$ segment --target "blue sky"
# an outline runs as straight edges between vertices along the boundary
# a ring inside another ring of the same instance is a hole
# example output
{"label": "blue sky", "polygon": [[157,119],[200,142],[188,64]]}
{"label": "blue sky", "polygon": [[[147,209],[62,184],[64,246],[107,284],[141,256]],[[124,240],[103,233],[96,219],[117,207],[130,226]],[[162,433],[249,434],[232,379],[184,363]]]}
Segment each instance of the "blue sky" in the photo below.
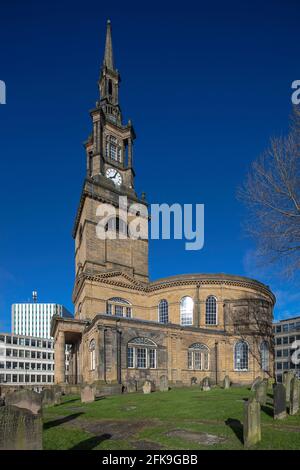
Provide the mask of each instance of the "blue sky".
{"label": "blue sky", "polygon": [[7,85],[7,104],[0,106],[0,197],[1,205],[0,262],[0,330],[10,330],[10,303],[27,300],[33,289],[38,290],[39,300],[63,303],[72,311],[71,295],[74,277],[74,249],[71,232],[85,171],[85,156],[82,143],[91,131],[89,112],[97,98],[97,81],[103,55],[106,18],[112,20],[115,60],[122,77],[120,96],[125,120],[131,117],[137,134],[135,149],[136,187],[138,192],[145,191],[150,203],[205,203],[205,246],[200,252],[185,251],[183,241],[150,241],[150,273],[152,279],[179,273],[200,272],[225,272],[255,277],[271,286],[278,298],[276,318],[299,314],[299,283],[279,279],[276,269],[257,269],[253,257],[254,244],[243,235],[242,224],[248,214],[236,199],[236,188],[242,182],[250,164],[267,146],[269,137],[286,132],[291,106],[291,82],[300,78],[299,53],[299,30],[300,10],[298,1],[221,1],[149,2],[51,1],[3,1],[1,5],[0,50],[0,77]]}

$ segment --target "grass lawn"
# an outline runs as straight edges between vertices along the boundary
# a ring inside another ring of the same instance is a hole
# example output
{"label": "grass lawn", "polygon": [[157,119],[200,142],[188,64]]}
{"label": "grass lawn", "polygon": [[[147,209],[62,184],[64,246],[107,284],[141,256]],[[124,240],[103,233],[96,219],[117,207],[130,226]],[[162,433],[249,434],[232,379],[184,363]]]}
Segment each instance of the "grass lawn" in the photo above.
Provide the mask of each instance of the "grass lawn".
{"label": "grass lawn", "polygon": [[[61,405],[51,407],[44,409],[44,449],[96,450],[137,449],[155,450],[160,449],[188,450],[205,449],[243,449],[242,437],[243,403],[252,393],[248,388],[232,388],[228,390],[216,388],[208,392],[202,392],[198,386],[194,388],[176,389],[165,392],[156,392],[149,395],[138,393],[112,396],[98,399],[91,404],[82,404],[77,396],[65,396]],[[300,414],[278,421],[273,421],[272,391],[268,390],[268,402],[262,409],[261,415],[262,429],[262,440],[254,449],[300,449]]]}

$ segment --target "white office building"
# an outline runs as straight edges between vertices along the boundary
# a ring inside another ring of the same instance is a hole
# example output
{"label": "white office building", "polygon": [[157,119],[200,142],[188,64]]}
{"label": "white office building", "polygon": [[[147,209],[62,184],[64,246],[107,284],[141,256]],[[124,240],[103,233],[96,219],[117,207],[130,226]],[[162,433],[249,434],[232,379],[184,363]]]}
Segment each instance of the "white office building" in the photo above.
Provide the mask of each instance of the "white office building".
{"label": "white office building", "polygon": [[72,314],[62,305],[54,303],[36,303],[36,292],[33,292],[33,302],[21,303],[16,303],[12,305],[12,333],[16,335],[20,335],[50,339],[50,328],[51,320],[54,315],[58,315],[62,317],[72,317]]}
{"label": "white office building", "polygon": [[[24,336],[0,333],[0,385],[12,385],[35,386],[40,387],[47,384],[50,385],[54,383],[54,345],[53,339],[46,339]],[[69,355],[67,349],[66,354],[66,368],[67,374],[69,367]]]}

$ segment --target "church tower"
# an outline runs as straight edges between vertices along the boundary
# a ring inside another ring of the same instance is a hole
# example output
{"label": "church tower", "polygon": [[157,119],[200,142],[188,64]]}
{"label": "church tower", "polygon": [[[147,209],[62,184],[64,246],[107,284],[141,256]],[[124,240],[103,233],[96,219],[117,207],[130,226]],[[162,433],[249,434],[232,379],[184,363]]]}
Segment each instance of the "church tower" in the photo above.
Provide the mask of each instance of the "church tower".
{"label": "church tower", "polygon": [[[119,212],[119,196],[127,196],[127,207],[125,207],[129,222],[132,215],[128,214],[128,208],[133,204],[140,204],[147,205],[144,198],[139,198],[134,189],[133,146],[135,134],[131,121],[124,125],[119,102],[119,95],[120,75],[115,66],[113,54],[111,23],[107,20],[105,51],[98,84],[100,95],[95,107],[90,113],[92,121],[92,132],[85,144],[86,156],[86,176],[76,217],[73,234],[75,241],[75,266],[76,274],[75,287],[81,277],[113,272],[122,272],[141,282],[148,282],[148,240],[125,238],[119,234],[127,234],[128,227]],[[116,231],[116,239],[108,238],[102,239],[97,236],[97,226],[100,220],[97,214],[97,210],[100,204],[109,204],[116,208],[116,216],[107,221],[105,230]]]}

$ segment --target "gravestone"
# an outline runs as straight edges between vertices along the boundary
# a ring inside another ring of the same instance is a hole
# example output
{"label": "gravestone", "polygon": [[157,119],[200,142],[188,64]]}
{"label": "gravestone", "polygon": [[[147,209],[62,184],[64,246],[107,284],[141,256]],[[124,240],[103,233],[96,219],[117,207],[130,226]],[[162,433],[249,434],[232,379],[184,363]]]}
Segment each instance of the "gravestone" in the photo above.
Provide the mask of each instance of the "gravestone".
{"label": "gravestone", "polygon": [[202,390],[205,391],[209,391],[211,390],[210,381],[209,377],[205,377],[202,382]]}
{"label": "gravestone", "polygon": [[90,403],[95,401],[96,391],[96,387],[93,385],[86,384],[81,387],[81,402],[84,403]]}
{"label": "gravestone", "polygon": [[290,400],[289,413],[290,415],[294,415],[298,413],[299,407],[299,382],[297,378],[293,377],[290,383]]}
{"label": "gravestone", "polygon": [[128,393],[132,393],[137,392],[137,381],[134,379],[129,379],[126,384],[126,390]]}
{"label": "gravestone", "polygon": [[260,381],[256,386],[255,393],[255,397],[261,406],[266,404],[267,394],[267,385],[265,381]]}
{"label": "gravestone", "polygon": [[274,384],[273,388],[274,402],[274,419],[282,419],[286,418],[286,390],[284,385],[280,383],[276,383],[278,384]]}
{"label": "gravestone", "polygon": [[45,388],[42,392],[41,394],[42,398],[42,405],[44,406],[48,406],[59,405],[61,402],[61,392],[56,391],[55,388],[51,387],[52,388]]}
{"label": "gravestone", "polygon": [[249,447],[253,446],[261,441],[261,428],[260,409],[260,405],[258,401],[253,397],[246,402],[245,401],[244,410],[243,435],[244,439],[244,446]]}
{"label": "gravestone", "polygon": [[166,375],[162,375],[160,378],[159,385],[159,390],[162,391],[167,391],[169,390],[169,386],[168,377]]}
{"label": "gravestone", "polygon": [[251,391],[255,391],[257,386],[262,380],[260,376],[256,377],[251,386]]}
{"label": "gravestone", "polygon": [[286,389],[286,402],[290,403],[289,402],[290,400],[290,388],[291,380],[292,380],[294,376],[294,372],[292,371],[285,371],[283,375],[283,383]]}
{"label": "gravestone", "polygon": [[227,374],[224,378],[223,387],[225,389],[229,389],[231,384],[231,383],[230,379],[228,375]]}
{"label": "gravestone", "polygon": [[30,411],[34,414],[38,414],[42,407],[42,396],[38,393],[34,391],[22,389],[9,394],[5,397],[5,404],[14,406],[20,408],[26,409]]}
{"label": "gravestone", "polygon": [[43,425],[41,412],[35,414],[28,410],[16,407],[11,405],[0,407],[0,450],[42,450],[42,435]]}
{"label": "gravestone", "polygon": [[147,379],[144,383],[142,389],[143,387],[143,393],[145,394],[149,394],[151,393],[153,389],[152,382],[148,380]]}

